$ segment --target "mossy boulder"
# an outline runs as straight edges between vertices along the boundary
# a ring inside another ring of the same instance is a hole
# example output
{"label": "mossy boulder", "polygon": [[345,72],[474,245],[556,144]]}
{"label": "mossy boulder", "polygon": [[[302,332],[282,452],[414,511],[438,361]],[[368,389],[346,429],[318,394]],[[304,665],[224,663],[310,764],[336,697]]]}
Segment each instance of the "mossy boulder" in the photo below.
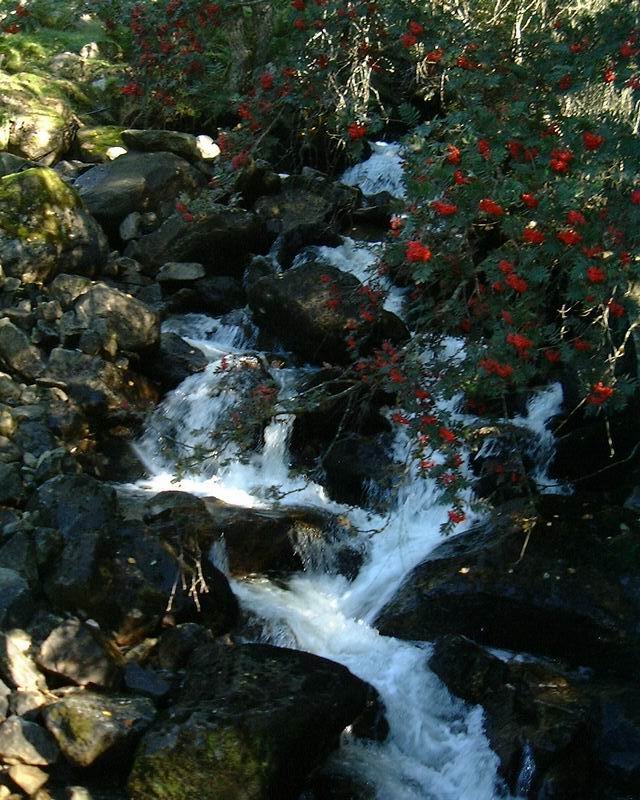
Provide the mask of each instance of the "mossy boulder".
{"label": "mossy boulder", "polygon": [[52,168],[32,168],[0,178],[0,261],[6,275],[19,278],[26,283],[45,282],[61,272],[93,275],[107,262],[108,246],[104,233],[87,212],[75,191],[65,184]]}
{"label": "mossy boulder", "polygon": [[0,128],[5,131],[5,140],[0,134],[0,147],[16,155],[35,160],[46,167],[54,163],[69,149],[73,137],[74,117],[71,106],[58,82],[33,73],[24,72],[11,75],[0,71]]}
{"label": "mossy boulder", "polygon": [[176,705],[145,733],[136,756],[129,784],[131,800],[182,800],[187,797],[203,800],[286,800],[298,796],[306,777],[337,746],[340,733],[378,699],[374,689],[353,675],[343,666],[311,654],[259,644],[233,646],[205,643],[197,649],[188,664],[185,680]]}
{"label": "mossy boulder", "polygon": [[109,160],[108,149],[115,147],[125,147],[121,134],[123,129],[118,126],[106,125],[104,126],[89,126],[78,129],[76,138],[75,149],[80,160],[87,163],[101,163]]}

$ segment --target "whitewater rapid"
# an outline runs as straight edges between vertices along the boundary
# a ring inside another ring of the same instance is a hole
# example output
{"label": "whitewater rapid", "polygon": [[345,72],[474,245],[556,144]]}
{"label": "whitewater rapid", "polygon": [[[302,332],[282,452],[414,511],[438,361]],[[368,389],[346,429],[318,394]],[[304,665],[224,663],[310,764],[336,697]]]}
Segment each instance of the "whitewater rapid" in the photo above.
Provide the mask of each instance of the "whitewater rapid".
{"label": "whitewater rapid", "polygon": [[[210,362],[204,372],[187,378],[157,409],[136,448],[150,476],[138,485],[150,492],[177,489],[247,507],[270,507],[279,496],[279,504],[314,507],[339,515],[358,536],[365,557],[358,575],[351,581],[340,575],[311,568],[292,577],[285,585],[261,578],[231,582],[243,607],[262,622],[262,641],[308,651],[343,664],[377,689],[384,704],[390,732],[385,742],[364,741],[346,731],[329,767],[336,772],[356,776],[378,800],[493,800],[508,797],[497,776],[498,761],[483,732],[482,711],[452,697],[428,666],[430,645],[381,636],[372,624],[376,616],[414,567],[424,561],[442,540],[441,526],[447,519],[448,508],[441,502],[436,484],[411,469],[386,515],[332,502],[323,486],[290,469],[288,443],[294,418],[283,410],[275,415],[265,431],[264,444],[247,462],[240,461],[232,449],[206,464],[204,470],[176,474],[176,462],[196,449],[211,447],[210,433],[242,398],[222,381],[229,363],[255,356],[257,333],[246,311],[218,320],[192,313],[167,322],[164,329],[178,333],[203,352]],[[369,164],[359,165],[345,177],[369,191],[387,190],[398,196],[402,193],[401,159],[397,148],[379,147]],[[545,423],[560,411],[560,387],[552,386],[532,398],[526,414],[514,421],[532,432],[539,448],[539,480],[544,480],[544,467],[552,440]],[[366,269],[375,262],[375,245],[364,246],[347,239],[340,248],[321,248],[320,256],[339,268],[365,278]],[[283,400],[291,397],[305,372],[273,364],[269,369]],[[393,453],[400,462],[409,455],[407,437],[401,429],[397,434]],[[466,521],[456,530],[459,534],[479,518],[469,507]],[[401,297],[392,298],[392,308],[399,310]],[[292,268],[304,268],[304,257]]]}

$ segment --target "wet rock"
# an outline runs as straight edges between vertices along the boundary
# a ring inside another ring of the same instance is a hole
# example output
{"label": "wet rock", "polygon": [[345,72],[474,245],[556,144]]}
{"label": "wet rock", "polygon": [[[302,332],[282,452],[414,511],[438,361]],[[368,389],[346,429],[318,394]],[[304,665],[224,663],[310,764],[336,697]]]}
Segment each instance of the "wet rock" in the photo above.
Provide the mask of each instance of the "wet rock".
{"label": "wet rock", "polygon": [[113,651],[109,648],[101,635],[94,628],[75,619],[70,619],[54,629],[43,643],[37,656],[36,661],[39,667],[48,673],[66,682],[70,682],[80,686],[111,687],[118,677],[118,667]]}
{"label": "wet rock", "polygon": [[598,765],[604,774],[606,785],[614,784],[635,794],[640,792],[640,691],[636,685],[607,687],[604,691],[598,693],[599,719],[598,730],[593,748]]}
{"label": "wet rock", "polygon": [[27,625],[35,609],[34,599],[27,581],[17,572],[12,569],[0,567],[0,628],[5,629]]}
{"label": "wet rock", "polygon": [[218,798],[291,798],[297,796],[307,775],[337,744],[339,733],[362,712],[373,697],[373,690],[341,666],[310,654],[262,645],[223,647],[212,644],[200,647],[190,661],[184,685],[174,711],[161,717],[146,733],[137,752],[129,783],[132,800],[172,800],[192,796],[207,800]]}
{"label": "wet rock", "polygon": [[75,191],[66,185],[52,169],[33,168],[0,179],[0,261],[7,276],[18,278],[24,283],[45,282],[62,272],[79,273],[83,275],[94,275],[106,262],[108,251],[107,241],[100,227],[85,209]]}
{"label": "wet rock", "polygon": [[194,192],[203,184],[204,178],[183,159],[171,153],[127,153],[108,163],[98,165],[82,175],[75,184],[85,204],[94,217],[109,230],[115,230],[121,221],[131,212],[168,211],[173,209],[175,199],[180,192]]}
{"label": "wet rock", "polygon": [[158,313],[139,300],[125,293],[101,283],[97,283],[89,288],[77,298],[73,308],[75,323],[81,329],[93,330],[104,336],[112,336],[116,341],[118,349],[133,352],[145,351],[157,346],[160,336],[160,323]]}
{"label": "wet rock", "polygon": [[213,522],[213,536],[224,549],[225,568],[234,576],[241,576],[253,573],[268,574],[298,571],[329,557],[325,551],[331,543],[345,541],[345,547],[348,542],[348,532],[333,515],[314,510],[292,507],[285,510],[262,510],[240,509],[215,501],[208,501],[207,506]]}
{"label": "wet rock", "polygon": [[220,275],[201,278],[196,281],[190,286],[181,287],[177,292],[172,292],[165,302],[167,310],[171,313],[194,312],[205,312],[217,316],[222,315],[234,309],[240,308],[246,304],[246,297],[243,289],[239,281],[231,276]]}
{"label": "wet rock", "polygon": [[[258,321],[301,357],[316,363],[328,362],[345,363],[351,359],[347,341],[349,320],[358,320],[363,302],[362,285],[354,276],[318,262],[308,262],[279,275],[261,277],[251,284],[248,293],[249,303]],[[382,310],[359,340],[360,347],[365,351],[387,340],[396,344],[405,341],[408,334],[403,322],[392,313]],[[281,313],[283,308],[288,309],[286,314]]]}
{"label": "wet rock", "polygon": [[636,588],[640,583],[640,566],[636,557],[640,533],[627,524],[624,510],[591,506],[573,498],[549,495],[539,498],[537,511],[516,506],[502,508],[492,521],[440,545],[423,564],[417,567],[378,616],[379,630],[384,634],[425,641],[446,633],[460,633],[484,644],[565,658],[569,663],[593,666],[623,675],[633,675],[640,664],[640,603]]}
{"label": "wet rock", "polygon": [[202,372],[206,367],[208,362],[202,351],[191,345],[175,333],[161,333],[160,348],[158,353],[151,356],[145,360],[144,368],[148,375],[153,378],[166,390],[174,389],[186,378],[190,375]]}
{"label": "wet rock", "polygon": [[43,371],[44,366],[39,350],[31,344],[27,335],[8,319],[0,319],[0,363],[11,372],[31,382],[35,380]]}
{"label": "wet rock", "polygon": [[66,759],[76,766],[87,767],[108,754],[111,758],[122,758],[131,754],[134,743],[152,722],[156,714],[153,703],[146,698],[114,695],[106,696],[91,692],[83,692],[69,695],[61,700],[48,706],[44,712],[45,723]]}
{"label": "wet rock", "polygon": [[278,259],[283,266],[288,268],[299,251],[310,245],[336,246],[342,242],[335,229],[360,202],[360,190],[334,183],[324,176],[292,175],[284,181],[283,191],[259,198],[255,206],[256,212],[264,221],[270,233],[279,236]]}
{"label": "wet rock", "polygon": [[176,213],[165,221],[158,230],[131,243],[124,254],[141,262],[150,274],[155,274],[160,267],[168,261],[203,263],[207,273],[240,275],[247,262],[249,253],[265,252],[269,244],[269,239],[263,226],[255,215],[246,211],[221,205],[213,205],[204,212],[195,214],[193,221],[186,221]]}
{"label": "wet rock", "polygon": [[452,692],[470,703],[482,705],[485,711],[485,729],[491,745],[500,760],[502,773],[512,791],[516,792],[525,759],[532,759],[532,772],[526,797],[539,798],[540,787],[554,775],[556,782],[561,774],[570,779],[571,792],[552,795],[559,798],[587,797],[594,778],[585,768],[590,757],[588,740],[591,734],[591,699],[586,691],[557,670],[540,664],[503,662],[464,637],[450,636],[438,640],[429,664]]}
{"label": "wet rock", "polygon": [[332,498],[338,502],[353,505],[368,506],[373,498],[379,498],[390,491],[393,484],[394,466],[390,455],[392,442],[390,436],[365,437],[353,434],[339,438],[333,442],[322,457],[320,462],[325,474],[326,484]]}
{"label": "wet rock", "polygon": [[0,725],[0,756],[6,763],[13,764],[19,763],[37,766],[46,766],[56,762],[58,755],[58,749],[54,740],[48,732],[39,725],[24,720],[18,717],[11,717]]}

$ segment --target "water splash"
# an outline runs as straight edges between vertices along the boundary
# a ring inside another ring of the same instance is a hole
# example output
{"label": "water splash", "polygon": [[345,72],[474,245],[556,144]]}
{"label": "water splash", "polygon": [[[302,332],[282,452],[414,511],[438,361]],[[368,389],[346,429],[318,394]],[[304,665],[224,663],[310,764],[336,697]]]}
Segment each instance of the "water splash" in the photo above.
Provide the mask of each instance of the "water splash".
{"label": "water splash", "polygon": [[401,146],[396,143],[375,142],[371,144],[372,154],[369,159],[346,170],[340,179],[342,183],[358,186],[365,195],[374,195],[384,191],[397,198],[404,198],[406,194],[404,183],[403,161],[401,154]]}

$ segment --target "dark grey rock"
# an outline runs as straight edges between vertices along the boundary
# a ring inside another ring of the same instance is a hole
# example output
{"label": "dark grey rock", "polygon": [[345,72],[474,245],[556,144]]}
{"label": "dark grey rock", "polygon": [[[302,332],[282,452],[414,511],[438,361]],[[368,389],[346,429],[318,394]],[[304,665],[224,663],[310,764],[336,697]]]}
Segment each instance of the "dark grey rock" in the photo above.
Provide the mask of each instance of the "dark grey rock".
{"label": "dark grey rock", "polygon": [[35,609],[35,602],[27,581],[16,571],[6,568],[0,568],[0,628],[5,629],[25,626],[30,620]]}
{"label": "dark grey rock", "polygon": [[204,184],[204,179],[188,162],[172,153],[165,152],[151,153],[132,153],[123,155],[111,162],[99,165],[89,170],[76,180],[75,185],[88,209],[97,220],[108,228],[116,228],[127,215],[136,211],[142,212],[159,210],[163,206],[172,208],[177,195],[182,192],[193,192]]}
{"label": "dark grey rock", "polygon": [[175,388],[186,378],[190,375],[202,372],[207,367],[208,362],[202,351],[191,345],[175,333],[161,333],[160,351],[148,357],[143,366],[146,373],[166,390]]}
{"label": "dark grey rock", "polygon": [[8,504],[13,505],[24,498],[24,490],[22,482],[20,470],[16,465],[0,463],[0,504]]}
{"label": "dark grey rock", "polygon": [[575,665],[589,665],[621,675],[635,676],[640,668],[640,565],[637,556],[640,533],[624,520],[629,513],[619,508],[588,505],[578,498],[549,495],[538,498],[536,513],[522,504],[502,507],[491,521],[438,546],[427,561],[415,569],[377,618],[381,633],[416,640],[429,640],[447,633],[459,633],[487,645],[562,658]]}
{"label": "dark grey rock", "polygon": [[92,285],[92,281],[89,278],[78,275],[62,273],[56,276],[53,281],[49,284],[48,290],[51,297],[58,301],[63,309],[69,308],[78,297]]}
{"label": "dark grey rock", "polygon": [[123,674],[124,685],[132,692],[157,700],[166,696],[169,692],[171,688],[170,684],[159,675],[154,670],[145,668],[136,663],[129,663],[124,667]]}
{"label": "dark grey rock", "polygon": [[154,274],[167,261],[189,261],[203,264],[208,273],[240,275],[246,264],[250,253],[265,252],[268,248],[270,240],[262,224],[254,214],[243,210],[215,204],[205,212],[196,214],[191,222],[185,221],[179,214],[174,214],[164,222],[158,230],[129,244],[124,254],[141,262],[150,274]]}

